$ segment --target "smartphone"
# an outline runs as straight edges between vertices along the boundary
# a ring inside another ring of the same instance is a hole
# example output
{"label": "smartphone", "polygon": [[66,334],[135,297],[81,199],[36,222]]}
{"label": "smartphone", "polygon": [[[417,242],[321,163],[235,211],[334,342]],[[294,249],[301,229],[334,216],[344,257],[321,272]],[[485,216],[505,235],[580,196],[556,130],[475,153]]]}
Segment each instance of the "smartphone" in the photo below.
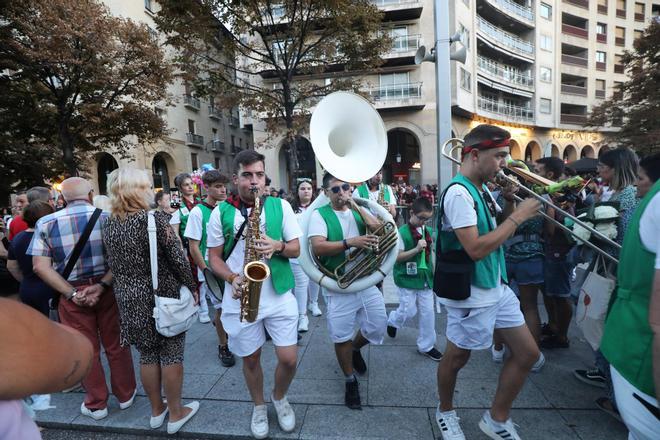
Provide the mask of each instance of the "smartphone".
{"label": "smartphone", "polygon": [[178,190],[175,189],[170,191],[170,207],[174,209],[178,209],[180,207],[181,203],[181,199],[180,194]]}

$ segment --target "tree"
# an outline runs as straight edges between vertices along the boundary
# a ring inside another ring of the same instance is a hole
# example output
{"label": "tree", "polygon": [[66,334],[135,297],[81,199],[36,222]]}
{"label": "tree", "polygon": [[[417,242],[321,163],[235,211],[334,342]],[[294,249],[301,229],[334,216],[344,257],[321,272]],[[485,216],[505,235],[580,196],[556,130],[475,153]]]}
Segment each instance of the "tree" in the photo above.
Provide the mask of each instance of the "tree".
{"label": "tree", "polygon": [[[93,0],[13,0],[0,7],[0,73],[0,138],[5,149],[4,155],[17,158],[3,166],[3,175],[28,173],[32,180],[54,177],[64,172],[76,176],[94,152],[112,149],[122,157],[130,157],[131,148],[137,144],[154,142],[166,133],[166,124],[154,111],[155,104],[168,102],[167,87],[173,77],[173,65],[152,37],[147,27],[127,19],[112,16],[106,7]],[[36,155],[43,155],[40,163],[29,162]]]}
{"label": "tree", "polygon": [[[374,69],[382,63],[381,56],[391,48],[391,38],[381,30],[381,13],[370,0],[280,0],[274,1],[252,0],[163,0],[156,20],[160,30],[169,36],[168,43],[179,49],[181,67],[186,67],[187,79],[194,84],[199,94],[212,96],[226,106],[240,106],[255,113],[266,122],[266,132],[272,137],[284,132],[285,148],[289,158],[289,168],[294,174],[298,172],[297,140],[301,131],[307,126],[310,108],[324,96],[336,90],[359,90],[362,84],[360,76],[362,72]],[[212,46],[219,47],[221,56],[213,56]],[[331,76],[333,81],[324,81]]]}
{"label": "tree", "polygon": [[594,127],[602,127],[609,124],[620,129],[605,134],[606,138],[616,142],[621,146],[627,146],[643,154],[647,154],[660,151],[660,82],[660,23],[654,21],[645,31],[643,36],[635,40],[633,44],[634,51],[625,51],[622,58],[622,63],[626,68],[630,78],[620,86],[610,98],[593,109],[586,125]]}

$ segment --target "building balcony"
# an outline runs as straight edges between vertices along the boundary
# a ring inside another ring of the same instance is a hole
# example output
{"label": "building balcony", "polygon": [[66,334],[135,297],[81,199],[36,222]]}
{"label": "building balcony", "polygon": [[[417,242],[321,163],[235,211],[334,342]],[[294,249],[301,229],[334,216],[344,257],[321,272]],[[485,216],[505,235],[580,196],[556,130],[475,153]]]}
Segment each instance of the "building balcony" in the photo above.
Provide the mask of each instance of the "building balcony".
{"label": "building balcony", "polygon": [[636,12],[634,16],[635,21],[638,22],[644,22],[645,20],[645,15],[642,13],[638,13]]}
{"label": "building balcony", "polygon": [[385,17],[383,18],[387,21],[395,21],[416,19],[420,18],[423,7],[423,0],[371,0],[371,2],[384,12]]}
{"label": "building balcony", "polygon": [[212,141],[211,146],[212,151],[217,152],[224,152],[225,150],[225,143],[217,139]]}
{"label": "building balcony", "polygon": [[561,56],[561,60],[562,64],[565,64],[578,66],[587,68],[588,66],[588,59],[582,57],[571,55],[566,54],[562,54]]}
{"label": "building balcony", "polygon": [[586,29],[571,25],[567,24],[562,24],[562,33],[582,38],[587,39],[588,39],[588,30]]}
{"label": "building balcony", "polygon": [[587,96],[587,88],[585,87],[575,85],[565,84],[561,84],[561,93],[564,94],[583,96]]}
{"label": "building balcony", "polygon": [[565,3],[580,7],[588,10],[589,8],[589,4],[588,0],[563,0],[564,2]]}
{"label": "building balcony", "polygon": [[615,45],[618,46],[622,47],[625,46],[625,38],[623,37],[615,37]]}
{"label": "building balcony", "polygon": [[406,83],[372,87],[366,90],[374,102],[376,108],[381,109],[406,108],[404,107],[424,108],[422,92],[422,82],[415,83]]}
{"label": "building balcony", "polygon": [[493,79],[515,86],[529,88],[533,88],[534,84],[534,79],[530,74],[521,72],[511,67],[482,56],[478,56],[477,65],[479,70]]}
{"label": "building balcony", "polygon": [[596,65],[596,69],[599,71],[606,71],[606,62],[598,62],[597,60]]}
{"label": "building balcony", "polygon": [[500,101],[499,101],[480,95],[478,98],[478,108],[483,111],[495,116],[496,117],[507,121],[534,122],[534,113],[532,109],[526,107],[513,105]]}
{"label": "building balcony", "polygon": [[528,57],[533,57],[534,53],[534,45],[530,42],[522,39],[516,35],[505,31],[495,26],[481,17],[477,16],[478,31],[495,45],[499,46],[518,54]]}
{"label": "building balcony", "polygon": [[607,15],[608,13],[608,9],[607,5],[598,4],[597,7],[597,12],[601,14]]}
{"label": "building balcony", "polygon": [[571,114],[561,114],[560,117],[560,121],[562,124],[579,125],[583,125],[586,123],[587,119],[587,115]]}
{"label": "building balcony", "polygon": [[621,18],[626,18],[626,10],[616,9],[616,17]]}
{"label": "building balcony", "polygon": [[231,115],[228,118],[229,125],[233,127],[238,127],[240,123],[239,118],[235,116]]}
{"label": "building balcony", "polygon": [[604,99],[606,94],[605,90],[596,90],[595,93],[595,97],[599,99]]}
{"label": "building balcony", "polygon": [[607,35],[605,34],[596,34],[596,38],[597,42],[602,43],[607,43]]}
{"label": "building balcony", "polygon": [[184,103],[185,107],[198,111],[200,110],[200,100],[197,98],[191,95],[184,95]]}
{"label": "building balcony", "polygon": [[420,47],[421,43],[421,34],[415,34],[411,35],[405,35],[397,36],[393,37],[392,41],[393,41],[392,47],[386,56],[398,56],[404,53],[415,51]]}
{"label": "building balcony", "polygon": [[614,67],[614,71],[615,73],[619,73],[621,74],[625,73],[625,69],[624,65],[619,64],[615,64]]}
{"label": "building balcony", "polygon": [[188,132],[190,133],[186,133],[186,145],[190,146],[203,147],[204,145],[204,137],[200,135],[193,133]]}
{"label": "building balcony", "polygon": [[221,114],[221,110],[216,107],[212,105],[208,106],[209,117],[213,119],[220,120],[222,116]]}
{"label": "building balcony", "polygon": [[517,19],[533,26],[535,19],[533,11],[531,7],[524,6],[511,0],[485,0],[499,10]]}

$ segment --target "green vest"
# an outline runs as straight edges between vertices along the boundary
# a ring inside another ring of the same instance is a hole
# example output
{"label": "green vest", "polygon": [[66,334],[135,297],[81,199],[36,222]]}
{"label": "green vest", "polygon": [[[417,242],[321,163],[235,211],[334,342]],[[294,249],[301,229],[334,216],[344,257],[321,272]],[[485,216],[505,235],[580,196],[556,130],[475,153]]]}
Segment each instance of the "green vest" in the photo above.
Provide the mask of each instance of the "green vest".
{"label": "green vest", "polygon": [[[317,209],[319,213],[325,222],[327,227],[327,241],[342,241],[344,238],[342,227],[336,214],[329,203],[328,204]],[[336,255],[319,257],[320,262],[324,268],[332,272],[345,261],[345,253],[342,252]],[[356,221],[360,235],[364,235],[366,232],[366,228],[363,220],[357,211],[351,210],[352,213]]]}
{"label": "green vest", "polygon": [[655,390],[653,377],[652,348],[654,335],[649,324],[649,308],[655,270],[655,254],[646,250],[642,244],[639,232],[640,220],[645,209],[653,197],[660,192],[660,181],[657,181],[635,210],[628,226],[619,257],[617,280],[618,285],[606,321],[600,350],[613,367],[628,381],[642,392],[655,396]]}
{"label": "green vest", "polygon": [[[432,264],[429,257],[426,262],[427,268],[421,270],[419,266],[422,260],[426,256],[426,252],[422,252],[404,261],[398,262],[394,265],[393,274],[395,284],[399,287],[410,289],[422,290],[426,286],[433,287],[433,277]],[[407,224],[398,229],[404,245],[404,251],[408,251],[414,248],[417,244],[414,240],[409,225]],[[406,263],[415,261],[417,264],[417,275],[408,275]],[[428,231],[424,227],[423,239]]]}
{"label": "green vest", "polygon": [[[358,187],[358,193],[362,199],[369,199],[370,192],[367,183],[364,183]],[[379,191],[382,189],[384,192],[384,200],[388,203],[390,203],[390,191],[388,186],[383,184],[380,184]]]}
{"label": "green vest", "polygon": [[[278,255],[273,255],[268,262],[271,272],[271,278],[275,291],[279,294],[283,294],[292,289],[295,285],[295,279],[288,258]],[[270,197],[266,197],[263,206],[266,222],[266,234],[273,240],[282,240],[282,226],[283,220],[282,199]],[[228,251],[232,247],[234,240],[234,226],[235,216],[238,211],[234,206],[225,201],[219,205],[222,228],[225,241],[224,246],[224,253],[223,257],[226,262]]]}
{"label": "green vest", "polygon": [[213,208],[209,207],[205,203],[201,203],[195,206],[198,206],[202,213],[202,236],[199,244],[199,248],[201,253],[207,265],[208,265],[208,261],[206,256],[207,248],[207,227]]}
{"label": "green vest", "polygon": [[[472,285],[480,288],[487,289],[496,288],[499,282],[498,271],[502,280],[506,283],[507,281],[506,267],[503,246],[499,248],[480,260],[475,262],[475,269],[472,278]],[[490,214],[482,195],[475,185],[468,179],[458,172],[451,183],[461,184],[466,187],[475,202],[475,208],[477,211],[477,226],[479,236],[487,234],[493,230]],[[440,231],[441,243],[441,248],[443,252],[454,250],[461,250],[462,246],[453,231]],[[482,191],[487,191],[486,186],[482,184]],[[444,203],[444,199],[440,202]]]}
{"label": "green vest", "polygon": [[[183,205],[178,209],[179,213],[180,224],[179,225],[179,233],[180,237],[184,238],[184,235],[187,223],[190,212],[191,211],[186,208],[185,204],[181,204]],[[187,210],[187,214],[184,215],[183,210],[183,208]]]}

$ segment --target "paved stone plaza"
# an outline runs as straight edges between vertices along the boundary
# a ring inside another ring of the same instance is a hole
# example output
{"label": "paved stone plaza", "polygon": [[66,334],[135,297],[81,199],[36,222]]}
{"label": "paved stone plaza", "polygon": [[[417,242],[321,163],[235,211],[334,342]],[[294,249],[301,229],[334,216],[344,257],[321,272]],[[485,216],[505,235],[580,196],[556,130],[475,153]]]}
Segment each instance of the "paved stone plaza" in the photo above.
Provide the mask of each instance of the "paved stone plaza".
{"label": "paved stone plaza", "polygon": [[[274,408],[269,407],[270,438],[323,439],[431,439],[440,436],[434,418],[436,404],[436,363],[418,354],[415,347],[416,332],[414,328],[401,329],[395,339],[386,338],[383,345],[367,347],[362,351],[369,368],[367,373],[359,378],[363,411],[352,411],[343,406],[344,379],[336,361],[324,317],[310,317],[310,329],[300,342],[298,371],[288,394],[297,416],[296,431],[287,435],[279,429]],[[570,349],[545,351],[547,362],[542,372],[531,376],[514,405],[513,417],[522,439],[623,439],[627,437],[625,427],[597,409],[593,402],[604,391],[577,381],[572,375],[572,369],[589,367],[592,363],[592,352],[573,330]],[[201,400],[200,412],[179,432],[182,438],[251,438],[249,428],[252,405],[243,379],[240,359],[233,368],[222,368],[217,357],[217,342],[212,324],[197,324],[189,331],[186,340],[183,398]],[[98,422],[80,415],[79,409],[84,395],[78,392],[52,395],[52,404],[57,408],[38,412],[38,423],[44,427],[143,435],[166,436],[165,427],[155,431],[148,428],[149,404],[140,385],[135,404],[127,411],[120,411],[116,398],[110,397],[108,418]],[[492,399],[500,366],[492,362],[489,351],[476,352],[459,376],[455,401],[467,439],[486,439],[476,424]],[[273,345],[268,341],[263,350],[266,394],[272,388],[275,359]],[[438,347],[444,349],[445,314],[437,315]],[[390,286],[386,285],[386,297],[389,303],[395,299]]]}

